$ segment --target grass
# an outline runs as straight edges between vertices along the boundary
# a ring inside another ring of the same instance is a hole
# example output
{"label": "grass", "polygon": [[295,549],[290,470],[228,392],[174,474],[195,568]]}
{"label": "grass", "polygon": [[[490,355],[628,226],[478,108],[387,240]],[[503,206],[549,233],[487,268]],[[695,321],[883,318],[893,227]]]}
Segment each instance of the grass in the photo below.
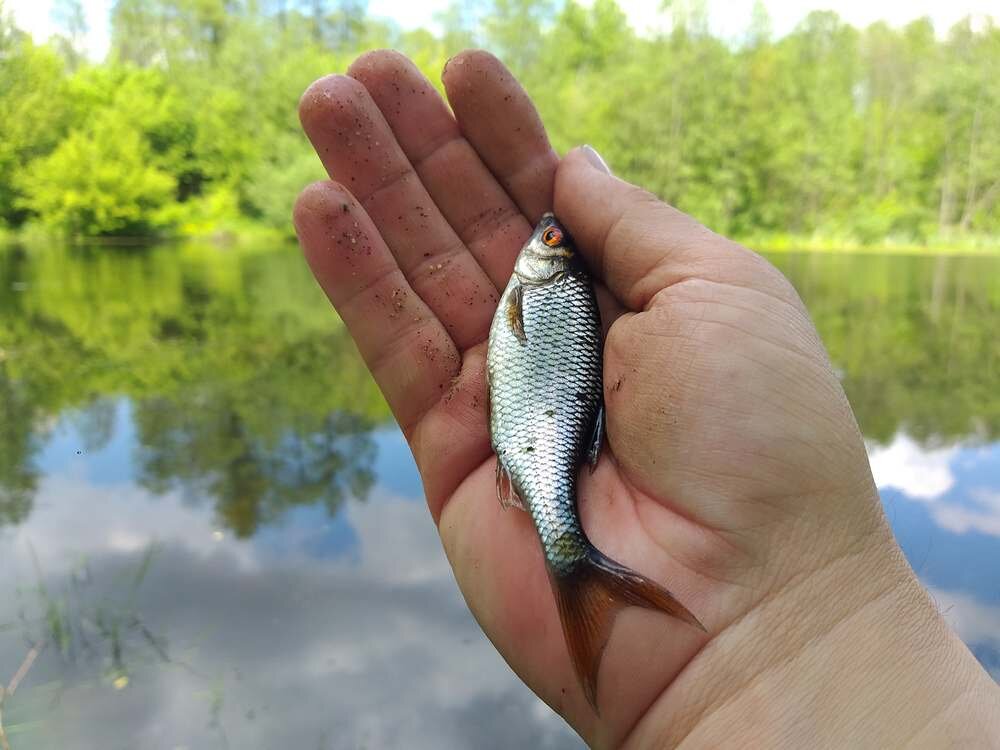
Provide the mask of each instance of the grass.
{"label": "grass", "polygon": [[155,635],[145,624],[138,613],[137,595],[153,563],[157,548],[154,542],[148,545],[134,572],[123,582],[124,594],[91,602],[81,589],[87,585],[86,577],[79,580],[76,573],[87,570],[87,560],[82,560],[58,593],[49,589],[34,547],[27,543],[35,573],[36,583],[24,592],[29,598],[22,610],[21,623],[0,623],[1,630],[21,629],[29,647],[20,665],[6,684],[0,680],[0,750],[10,750],[8,735],[31,728],[28,724],[4,725],[4,712],[38,657],[51,646],[63,662],[74,662],[83,659],[110,666],[104,670],[103,679],[119,691],[128,685],[130,671],[126,663],[127,658],[135,659],[145,653],[150,654],[159,662],[170,663],[165,637]]}

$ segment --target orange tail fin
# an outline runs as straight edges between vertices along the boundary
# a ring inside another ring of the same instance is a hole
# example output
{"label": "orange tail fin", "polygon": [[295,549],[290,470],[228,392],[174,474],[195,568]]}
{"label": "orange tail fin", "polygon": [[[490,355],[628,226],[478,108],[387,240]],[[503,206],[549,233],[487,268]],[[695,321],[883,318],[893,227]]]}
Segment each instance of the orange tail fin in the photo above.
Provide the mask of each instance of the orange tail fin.
{"label": "orange tail fin", "polygon": [[590,704],[597,710],[597,678],[601,660],[615,618],[620,610],[628,606],[638,606],[661,611],[686,623],[705,631],[704,626],[668,591],[649,579],[610,559],[592,547],[589,556],[570,573],[562,574],[549,571],[566,641],[575,670]]}

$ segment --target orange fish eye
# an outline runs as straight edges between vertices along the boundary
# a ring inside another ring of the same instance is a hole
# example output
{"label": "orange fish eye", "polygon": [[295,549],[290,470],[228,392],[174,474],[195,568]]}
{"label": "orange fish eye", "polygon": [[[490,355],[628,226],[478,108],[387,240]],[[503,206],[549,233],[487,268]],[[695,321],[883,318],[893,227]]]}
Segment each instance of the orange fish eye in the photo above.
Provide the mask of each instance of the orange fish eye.
{"label": "orange fish eye", "polygon": [[556,227],[552,226],[544,230],[541,238],[544,244],[550,247],[554,247],[560,244],[563,238],[562,232]]}

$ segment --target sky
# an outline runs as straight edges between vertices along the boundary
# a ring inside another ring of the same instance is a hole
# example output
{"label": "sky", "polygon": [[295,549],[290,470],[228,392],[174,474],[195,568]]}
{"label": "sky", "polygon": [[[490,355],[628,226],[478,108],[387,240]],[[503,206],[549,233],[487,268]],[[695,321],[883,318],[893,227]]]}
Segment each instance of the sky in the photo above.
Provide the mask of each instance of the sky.
{"label": "sky", "polygon": [[[861,27],[883,19],[893,25],[901,25],[921,16],[929,16],[940,34],[964,16],[998,15],[997,0],[831,0],[765,0],[764,4],[771,16],[773,31],[779,35],[787,33],[812,9],[832,9],[851,24]],[[435,27],[435,15],[449,6],[449,0],[426,0],[416,3],[411,0],[370,0],[368,7],[371,15],[395,19],[404,28]],[[36,39],[44,40],[55,31],[51,16],[52,0],[0,0],[11,11],[18,26],[30,32]],[[723,37],[737,37],[746,29],[754,0],[715,0],[709,3],[711,22],[714,32]],[[109,45],[109,10],[114,0],[83,0],[89,31],[86,41],[87,54],[94,59],[102,58]],[[619,0],[619,4],[637,29],[643,30],[656,26],[662,0]]]}

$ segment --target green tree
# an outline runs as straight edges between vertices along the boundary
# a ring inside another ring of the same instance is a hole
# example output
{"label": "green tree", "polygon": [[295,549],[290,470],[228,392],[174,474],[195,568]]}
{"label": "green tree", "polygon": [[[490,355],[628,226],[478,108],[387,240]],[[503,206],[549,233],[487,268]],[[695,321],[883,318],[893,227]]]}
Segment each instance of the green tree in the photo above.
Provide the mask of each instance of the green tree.
{"label": "green tree", "polygon": [[1000,131],[1000,78],[997,74],[1000,64],[1000,30],[990,22],[982,33],[973,32],[971,20],[967,19],[952,29],[943,51],[943,77],[937,98],[943,108],[945,141],[941,174],[939,220],[941,226],[963,231],[978,227],[995,232],[1000,227],[1000,143],[995,135]]}
{"label": "green tree", "polygon": [[162,72],[110,65],[81,70],[67,82],[65,95],[74,126],[54,151],[28,165],[17,184],[24,196],[19,206],[39,216],[46,225],[71,234],[101,235],[118,234],[150,234],[176,223],[179,215],[176,206],[199,194],[207,178],[197,152],[197,130],[192,113]]}
{"label": "green tree", "polygon": [[19,226],[27,216],[27,211],[20,203],[19,177],[32,161],[50,152],[64,136],[68,118],[67,106],[64,100],[65,83],[63,62],[50,48],[36,46],[28,36],[19,32],[0,14],[0,225]]}
{"label": "green tree", "polygon": [[[312,79],[345,68],[358,53],[373,47],[396,47],[435,80],[448,56],[468,45],[486,46],[505,59],[532,93],[559,151],[585,141],[599,149],[622,177],[641,183],[717,229],[745,239],[766,236],[819,237],[849,243],[948,241],[953,237],[988,238],[1000,230],[1000,116],[1000,30],[991,22],[962,21],[944,37],[925,18],[898,29],[881,22],[858,30],[830,12],[812,12],[789,34],[775,39],[763,4],[756,3],[738,40],[713,37],[705,0],[676,0],[662,4],[659,33],[637,33],[615,0],[489,1],[454,0],[438,18],[443,31],[402,30],[390,19],[373,19],[362,0],[114,0],[111,15],[111,53],[103,63],[89,66],[78,56],[83,23],[79,0],[59,0],[56,10],[64,34],[50,45],[38,46],[6,20],[0,20],[0,221],[17,228],[29,220],[75,232],[204,233],[259,224],[291,232],[286,210],[302,182],[320,176],[295,120],[296,100]],[[127,216],[93,219],[65,210],[59,197],[76,206],[82,188],[93,213],[106,216],[93,190],[67,179],[45,186],[71,150],[100,158],[117,177],[133,173],[141,158],[147,169],[113,193]],[[138,131],[120,155],[106,146],[118,126]],[[161,191],[164,175],[174,181],[171,195]]]}
{"label": "green tree", "polygon": [[42,217],[45,223],[56,229],[75,235],[145,234],[165,226],[164,210],[175,194],[176,182],[173,176],[150,165],[151,150],[140,134],[114,110],[97,116],[85,130],[73,132],[48,156],[33,163],[21,181],[25,195],[21,205]]}
{"label": "green tree", "polygon": [[368,423],[351,413],[331,413],[303,433],[299,426],[274,413],[270,417],[287,432],[263,438],[240,412],[247,402],[244,395],[216,393],[206,399],[206,393],[192,390],[175,399],[154,398],[138,403],[135,416],[142,446],[138,457],[141,465],[140,481],[155,492],[162,493],[176,486],[192,497],[206,496],[213,500],[220,522],[241,537],[249,537],[262,525],[275,522],[292,507],[322,502],[332,516],[347,498],[364,499],[374,479],[370,466],[375,452]]}
{"label": "green tree", "polygon": [[115,0],[111,9],[112,43],[113,56],[120,60],[142,66],[160,64],[211,64],[224,43],[231,27],[245,12],[244,3],[239,0]]}
{"label": "green tree", "polygon": [[520,73],[528,73],[539,59],[551,36],[551,30],[546,28],[555,9],[553,0],[491,0],[482,17],[484,39],[487,46],[505,59],[513,71]]}

